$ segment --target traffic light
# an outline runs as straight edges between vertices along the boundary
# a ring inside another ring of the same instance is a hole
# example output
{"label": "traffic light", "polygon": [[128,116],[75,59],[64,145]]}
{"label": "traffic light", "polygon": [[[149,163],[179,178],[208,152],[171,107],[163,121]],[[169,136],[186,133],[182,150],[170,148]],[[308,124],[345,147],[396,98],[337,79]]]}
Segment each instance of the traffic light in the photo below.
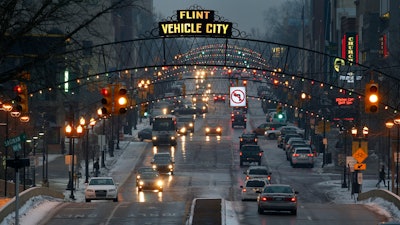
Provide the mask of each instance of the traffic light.
{"label": "traffic light", "polygon": [[113,101],[111,87],[109,86],[101,89],[101,93],[103,97],[101,100],[101,102],[103,106],[101,109],[103,115],[107,115],[112,113],[112,107]]}
{"label": "traffic light", "polygon": [[128,99],[127,94],[127,90],[125,87],[117,86],[115,92],[115,105],[116,109],[115,112],[121,114],[122,114],[126,113],[127,109]]}
{"label": "traffic light", "polygon": [[16,105],[16,110],[22,113],[27,113],[28,111],[28,93],[26,84],[22,83],[20,83],[20,84],[14,87],[14,91],[15,91],[17,95],[15,99]]}
{"label": "traffic light", "polygon": [[140,106],[140,116],[143,117],[147,117],[148,115],[148,103],[142,103]]}
{"label": "traffic light", "polygon": [[378,84],[371,81],[370,83],[366,84],[365,95],[365,112],[368,113],[377,113],[379,110],[379,88]]}
{"label": "traffic light", "polygon": [[279,104],[277,106],[276,112],[278,119],[282,119],[283,117],[282,106],[283,105]]}

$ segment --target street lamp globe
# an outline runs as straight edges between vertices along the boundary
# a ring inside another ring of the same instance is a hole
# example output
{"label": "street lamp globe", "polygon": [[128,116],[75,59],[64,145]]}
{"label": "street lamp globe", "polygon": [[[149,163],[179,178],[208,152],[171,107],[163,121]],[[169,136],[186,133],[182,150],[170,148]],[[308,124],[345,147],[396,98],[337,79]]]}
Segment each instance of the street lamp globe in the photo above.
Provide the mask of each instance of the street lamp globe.
{"label": "street lamp globe", "polygon": [[71,134],[72,130],[71,124],[70,126],[69,124],[65,127],[65,131],[69,136]]}
{"label": "street lamp globe", "polygon": [[81,117],[79,122],[81,126],[84,126],[86,122],[84,118],[85,117]]}
{"label": "street lamp globe", "polygon": [[394,124],[399,125],[400,125],[400,117],[398,117],[394,119]]}
{"label": "street lamp globe", "polygon": [[394,122],[392,120],[388,120],[385,124],[386,128],[390,129],[394,126]]}
{"label": "street lamp globe", "polygon": [[354,127],[351,129],[351,133],[354,137],[357,136],[357,132],[358,132],[356,127]]}

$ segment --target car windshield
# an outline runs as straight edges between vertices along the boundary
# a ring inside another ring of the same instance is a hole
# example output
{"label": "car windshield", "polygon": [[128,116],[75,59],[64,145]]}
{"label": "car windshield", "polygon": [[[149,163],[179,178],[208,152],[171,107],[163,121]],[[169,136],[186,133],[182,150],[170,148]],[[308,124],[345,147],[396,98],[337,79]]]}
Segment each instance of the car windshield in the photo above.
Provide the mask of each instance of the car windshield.
{"label": "car windshield", "polygon": [[242,134],[242,137],[245,138],[253,138],[256,136],[253,134]]}
{"label": "car windshield", "polygon": [[150,167],[143,167],[145,168],[140,168],[138,169],[138,173],[141,173],[154,171],[154,169]]}
{"label": "car windshield", "polygon": [[252,146],[246,145],[243,149],[242,147],[242,151],[259,151],[259,149],[260,151],[259,146]]}
{"label": "car windshield", "polygon": [[268,171],[264,169],[251,169],[250,171],[249,169],[249,174],[260,175],[268,175]]}
{"label": "car windshield", "polygon": [[290,187],[286,186],[268,186],[264,189],[264,193],[293,193],[292,189]]}
{"label": "car windshield", "polygon": [[168,158],[158,158],[153,161],[157,164],[167,164],[171,163],[171,160]]}
{"label": "car windshield", "polygon": [[265,186],[265,182],[263,181],[257,180],[253,180],[255,181],[249,181],[246,183],[246,187],[263,187]]}
{"label": "car windshield", "polygon": [[178,118],[178,122],[191,122],[194,120],[191,118]]}
{"label": "car windshield", "polygon": [[92,179],[91,181],[90,179],[89,185],[114,185],[114,183],[112,179]]}
{"label": "car windshield", "polygon": [[154,160],[162,158],[166,158],[169,159],[171,157],[169,153],[168,154],[158,153],[160,154],[155,154],[154,156]]}
{"label": "car windshield", "polygon": [[309,154],[311,151],[308,149],[298,149],[297,148],[296,153],[301,154]]}
{"label": "car windshield", "polygon": [[147,173],[144,173],[141,175],[141,179],[150,179],[157,178],[158,176],[158,174],[153,172],[145,172]]}

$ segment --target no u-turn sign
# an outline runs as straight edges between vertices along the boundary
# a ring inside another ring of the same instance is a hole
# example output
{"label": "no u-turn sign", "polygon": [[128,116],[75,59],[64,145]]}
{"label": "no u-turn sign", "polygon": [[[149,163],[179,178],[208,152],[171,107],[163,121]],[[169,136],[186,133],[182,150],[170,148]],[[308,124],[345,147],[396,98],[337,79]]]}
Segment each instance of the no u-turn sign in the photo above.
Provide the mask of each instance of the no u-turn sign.
{"label": "no u-turn sign", "polygon": [[246,88],[244,87],[230,87],[230,106],[233,107],[245,107],[246,105]]}

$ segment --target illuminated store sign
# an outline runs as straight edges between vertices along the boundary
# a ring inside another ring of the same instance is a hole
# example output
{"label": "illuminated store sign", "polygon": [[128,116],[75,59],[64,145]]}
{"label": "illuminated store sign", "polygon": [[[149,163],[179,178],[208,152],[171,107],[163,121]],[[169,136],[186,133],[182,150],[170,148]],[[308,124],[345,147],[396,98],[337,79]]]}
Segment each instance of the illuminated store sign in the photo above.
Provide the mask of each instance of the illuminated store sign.
{"label": "illuminated store sign", "polygon": [[347,60],[348,65],[352,65],[354,63],[358,63],[358,35],[355,33],[347,33],[343,36],[342,41],[342,58],[348,59]]}
{"label": "illuminated store sign", "polygon": [[204,35],[209,36],[230,37],[232,34],[232,23],[228,22],[220,22],[214,20],[214,11],[210,10],[177,10],[177,21],[159,22],[159,36],[183,36]]}

